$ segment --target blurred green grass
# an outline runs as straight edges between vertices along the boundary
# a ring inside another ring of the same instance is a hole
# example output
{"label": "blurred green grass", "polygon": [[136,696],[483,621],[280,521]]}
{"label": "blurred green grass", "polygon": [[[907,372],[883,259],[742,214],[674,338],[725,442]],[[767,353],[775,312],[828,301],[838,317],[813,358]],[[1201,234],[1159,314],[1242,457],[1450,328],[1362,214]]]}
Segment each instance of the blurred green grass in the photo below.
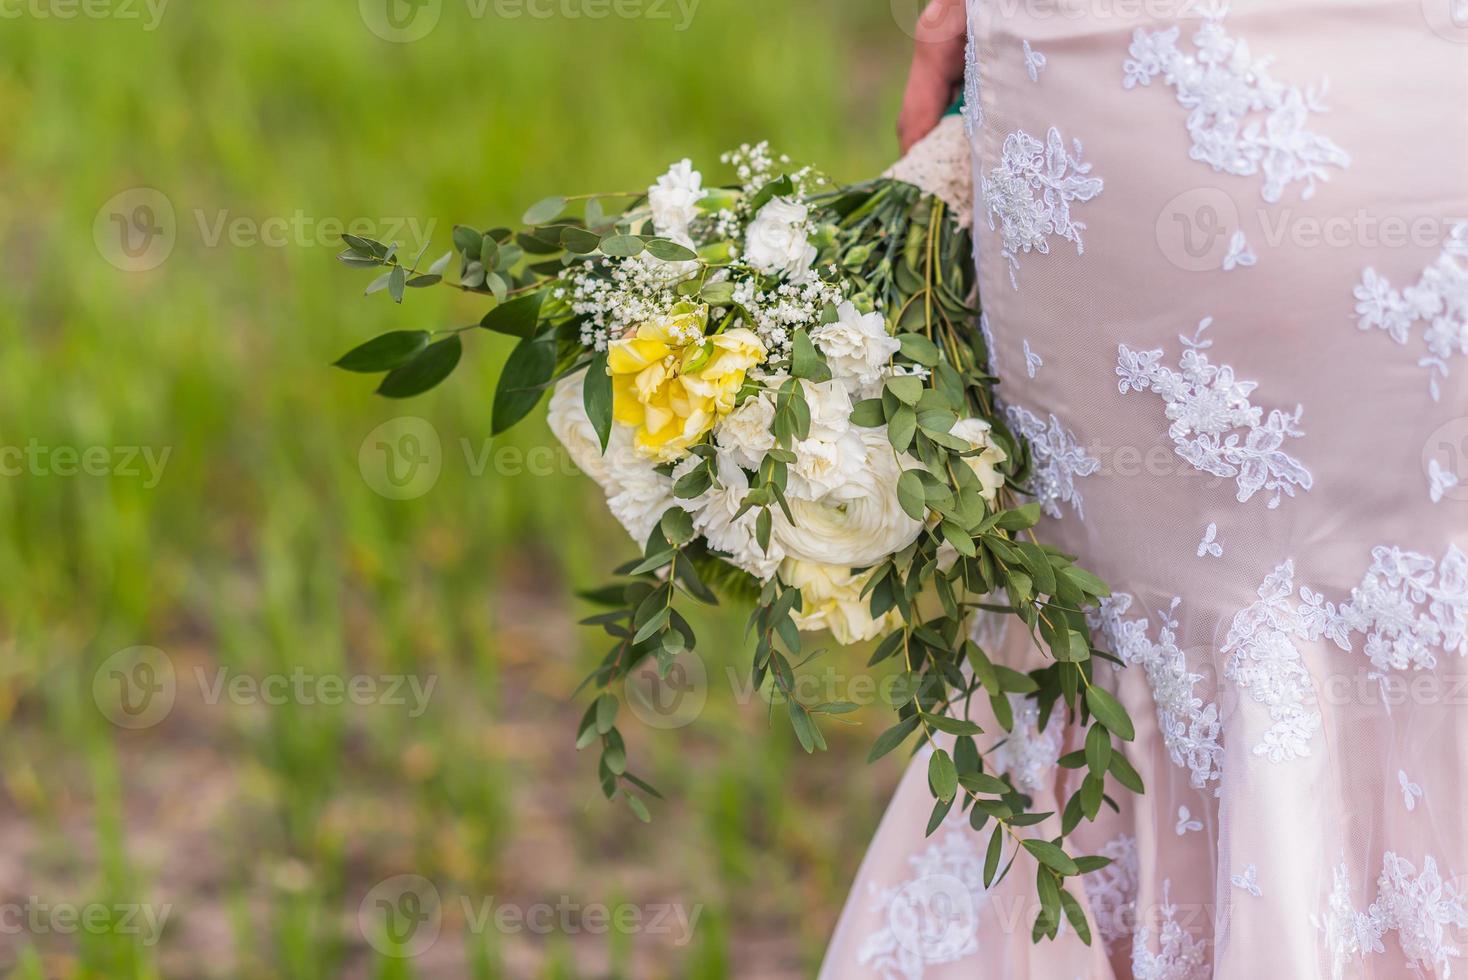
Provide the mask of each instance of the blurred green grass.
{"label": "blurred green grass", "polygon": [[[371,397],[369,382],[325,367],[346,348],[384,329],[466,323],[476,310],[448,290],[418,293],[398,309],[337,263],[319,222],[364,220],[380,236],[412,219],[445,251],[452,223],[497,224],[546,194],[635,187],[684,154],[713,170],[719,151],[756,138],[852,179],[877,172],[896,153],[890,127],[907,42],[886,3],[839,0],[702,0],[685,32],[673,20],[505,17],[447,0],[438,27],[416,43],[389,44],[369,31],[351,1],[168,4],[154,31],[143,20],[25,15],[6,21],[0,41],[0,224],[4,237],[0,318],[0,446],[169,452],[159,482],[122,472],[64,477],[32,465],[0,477],[0,716],[5,719],[0,827],[7,862],[0,901],[168,905],[169,923],[155,946],[119,930],[25,929],[0,933],[0,969],[21,977],[793,977],[811,972],[896,772],[861,764],[874,727],[832,734],[832,753],[808,760],[755,704],[735,709],[724,668],[744,669],[738,609],[705,619],[702,632],[716,682],[700,724],[678,732],[633,731],[633,755],[668,797],[647,829],[598,798],[590,760],[570,752],[577,707],[564,699],[599,652],[568,596],[632,552],[584,481],[564,473],[477,472],[461,447],[482,452],[500,342],[476,336],[453,383],[406,406]],[[680,948],[661,935],[527,935],[473,929],[451,908],[433,950],[412,960],[378,956],[356,928],[357,903],[376,880],[418,873],[449,892],[519,902],[679,903],[703,908],[692,942]],[[318,677],[405,673],[438,679],[429,709],[416,719],[393,707],[206,703],[191,679],[223,669],[253,678],[300,669]],[[405,413],[428,420],[444,445],[442,474],[429,493],[401,502],[373,493],[359,465],[358,450],[375,426]],[[162,649],[180,678],[174,712],[149,729],[125,731],[98,711],[92,681],[109,656],[139,644]],[[92,232],[103,203],[138,187],[160,191],[178,217],[173,253],[158,269],[131,273],[111,265]],[[538,422],[491,447],[513,454],[551,445]],[[279,245],[250,240],[286,222]]]}

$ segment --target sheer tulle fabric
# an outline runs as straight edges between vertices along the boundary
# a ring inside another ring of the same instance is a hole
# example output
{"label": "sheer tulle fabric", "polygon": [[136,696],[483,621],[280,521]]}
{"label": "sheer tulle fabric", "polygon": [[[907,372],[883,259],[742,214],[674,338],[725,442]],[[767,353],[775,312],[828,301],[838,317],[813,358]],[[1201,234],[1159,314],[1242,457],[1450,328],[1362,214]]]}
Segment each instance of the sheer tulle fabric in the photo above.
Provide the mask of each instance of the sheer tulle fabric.
{"label": "sheer tulle fabric", "polygon": [[[975,0],[970,6],[970,105],[978,269],[1009,418],[1039,448],[1036,493],[1050,516],[1049,537],[1078,554],[1118,592],[1093,624],[1129,669],[1101,671],[1139,723],[1131,757],[1148,787],[1072,839],[1114,863],[1076,887],[1097,938],[1089,949],[1069,929],[1055,942],[1032,946],[1033,868],[1025,855],[996,889],[982,887],[984,844],[960,817],[925,838],[930,802],[921,758],[908,773],[863,864],[822,970],[828,978],[1375,978],[1468,976],[1468,429],[1468,4],[1460,0],[1234,0],[1233,4]],[[1076,739],[1060,722],[1042,732],[1021,717],[1000,752],[1008,771],[1047,808],[1060,809],[1079,776],[1054,764]],[[1016,667],[1040,662],[1019,630],[989,644]]]}

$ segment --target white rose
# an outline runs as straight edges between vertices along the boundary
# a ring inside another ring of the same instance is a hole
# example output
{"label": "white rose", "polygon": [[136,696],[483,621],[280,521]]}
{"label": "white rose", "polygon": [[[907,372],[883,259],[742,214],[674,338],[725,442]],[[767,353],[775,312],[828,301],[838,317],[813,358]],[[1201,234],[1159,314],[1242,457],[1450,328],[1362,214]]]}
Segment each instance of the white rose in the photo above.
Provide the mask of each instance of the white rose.
{"label": "white rose", "polygon": [[721,421],[714,431],[715,440],[723,455],[744,468],[753,470],[758,468],[766,453],[777,444],[772,429],[775,412],[773,396],[763,393],[749,398]]}
{"label": "white rose", "polygon": [[748,479],[744,472],[730,460],[721,457],[718,464],[720,486],[711,489],[696,501],[694,527],[714,550],[727,554],[732,564],[754,575],[763,583],[774,576],[784,557],[783,549],[772,538],[768,552],[760,546],[757,539],[756,524],[760,510],[754,507],[735,519],[749,488]]}
{"label": "white rose", "polygon": [[818,501],[789,497],[794,525],[777,513],[772,534],[791,558],[851,568],[873,565],[912,543],[924,526],[907,515],[898,501],[896,487],[904,467],[891,447],[885,427],[852,430],[862,450],[848,482]]}
{"label": "white rose", "polygon": [[992,429],[991,424],[976,418],[958,420],[950,430],[950,435],[967,442],[976,449],[983,449],[978,455],[966,457],[965,460],[978,477],[983,498],[991,505],[996,500],[999,489],[1004,485],[1005,479],[996,467],[1007,461],[1007,455],[1003,449],[992,442],[990,436]]}
{"label": "white rose", "polygon": [[796,626],[803,631],[829,630],[838,643],[846,645],[867,641],[895,628],[899,620],[895,609],[878,619],[872,617],[870,609],[870,598],[861,594],[871,573],[852,574],[848,568],[787,559],[780,568],[780,577],[787,585],[801,590],[802,610],[792,616]]}
{"label": "white rose", "polygon": [[825,355],[835,377],[848,383],[850,389],[869,396],[873,387],[882,381],[892,358],[900,348],[900,343],[888,333],[884,317],[879,313],[861,314],[851,302],[844,302],[838,308],[838,320],[818,326],[809,332],[813,343]]}
{"label": "white rose", "polygon": [[805,205],[787,198],[777,197],[765,204],[747,229],[744,250],[745,257],[751,267],[762,273],[794,279],[802,276],[809,270],[818,253],[808,240],[808,224],[809,210]]}
{"label": "white rose", "polygon": [[685,159],[674,165],[648,189],[648,201],[656,234],[689,245],[689,226],[698,214],[698,204],[705,195],[701,182],[701,174],[692,168],[691,160]]}
{"label": "white rose", "polygon": [[604,457],[599,438],[585,411],[583,390],[585,375],[583,371],[575,375],[564,378],[556,385],[549,403],[547,419],[552,432],[565,448],[577,468],[605,489],[611,480],[609,461]]}

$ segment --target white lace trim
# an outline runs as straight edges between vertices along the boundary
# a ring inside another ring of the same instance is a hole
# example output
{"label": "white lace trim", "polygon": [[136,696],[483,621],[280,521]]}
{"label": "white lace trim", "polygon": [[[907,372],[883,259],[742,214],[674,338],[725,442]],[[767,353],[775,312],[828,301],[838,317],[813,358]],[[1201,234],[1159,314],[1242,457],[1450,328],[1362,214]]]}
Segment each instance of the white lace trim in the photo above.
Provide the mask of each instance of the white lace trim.
{"label": "white lace trim", "polygon": [[1071,203],[1090,201],[1103,191],[1102,178],[1090,176],[1092,164],[1083,162],[1081,141],[1074,140],[1069,149],[1059,130],[1051,126],[1044,143],[1022,130],[1014,131],[1004,141],[1000,163],[981,179],[981,192],[988,211],[990,228],[1000,232],[1003,256],[1009,265],[1012,285],[1018,290],[1019,254],[1034,252],[1049,254],[1052,236],[1074,243],[1078,255],[1085,253],[1082,232],[1086,226],[1072,217]]}
{"label": "white lace trim", "polygon": [[1006,418],[1011,428],[1028,442],[1032,458],[1032,471],[1026,492],[1041,504],[1043,512],[1057,520],[1063,516],[1060,504],[1069,504],[1079,518],[1084,519],[1082,500],[1076,479],[1092,475],[1100,469],[1100,462],[1081,447],[1072,432],[1064,427],[1053,413],[1047,423],[1021,406],[1010,405],[1005,408]]}
{"label": "white lace trim", "polygon": [[1188,933],[1176,919],[1177,907],[1170,902],[1170,879],[1164,881],[1161,911],[1162,919],[1156,940],[1157,952],[1152,951],[1152,931],[1148,925],[1141,925],[1133,939],[1132,968],[1134,980],[1204,980],[1209,974],[1206,941]]}
{"label": "white lace trim", "polygon": [[1089,614],[1092,628],[1098,630],[1113,653],[1128,665],[1141,665],[1153,695],[1164,743],[1174,764],[1189,771],[1192,787],[1202,790],[1222,776],[1221,722],[1217,704],[1204,701],[1194,689],[1206,676],[1191,669],[1176,641],[1177,625],[1176,611],[1182,600],[1176,598],[1160,623],[1155,641],[1148,636],[1151,625],[1147,617],[1125,619],[1134,597],[1120,592],[1102,600],[1099,608]]}
{"label": "white lace trim", "polygon": [[1436,977],[1452,977],[1451,960],[1463,955],[1448,933],[1448,927],[1468,928],[1468,913],[1462,896],[1452,879],[1444,880],[1432,855],[1425,856],[1420,874],[1411,862],[1388,850],[1383,857],[1383,869],[1377,881],[1378,896],[1365,912],[1357,911],[1352,900],[1349,867],[1343,862],[1336,867],[1326,913],[1311,920],[1323,932],[1332,961],[1332,980],[1344,980],[1347,966],[1354,961],[1363,961],[1368,953],[1385,953],[1383,937],[1393,931],[1414,975],[1427,967]]}
{"label": "white lace trim", "polygon": [[1429,369],[1429,392],[1434,401],[1440,400],[1440,381],[1449,375],[1448,359],[1454,355],[1468,353],[1468,221],[1455,225],[1438,259],[1424,271],[1416,284],[1399,291],[1373,268],[1366,268],[1361,282],[1355,287],[1357,323],[1361,330],[1382,329],[1400,345],[1407,345],[1412,329],[1420,321],[1428,325],[1422,336],[1428,351],[1417,364]]}
{"label": "white lace trim", "polygon": [[984,858],[976,843],[977,837],[966,827],[946,832],[908,860],[913,870],[910,877],[898,885],[881,889],[872,883],[875,906],[886,925],[868,935],[856,953],[857,963],[873,970],[884,980],[921,980],[928,967],[956,962],[978,952],[978,913],[989,897],[983,883]]}
{"label": "white lace trim", "polygon": [[1311,115],[1325,112],[1324,99],[1329,82],[1303,89],[1276,81],[1269,74],[1271,58],[1255,57],[1244,40],[1231,37],[1223,25],[1226,9],[1207,12],[1193,39],[1197,51],[1189,55],[1179,49],[1180,27],[1154,31],[1136,29],[1124,67],[1124,87],[1149,86],[1156,76],[1175,89],[1178,102],[1188,110],[1187,127],[1192,139],[1191,158],[1209,165],[1217,172],[1250,177],[1263,174],[1262,198],[1277,203],[1290,183],[1303,182],[1302,199],[1312,197],[1317,180],[1329,180],[1328,167],[1348,168],[1351,156],[1329,139],[1307,128]]}
{"label": "white lace trim", "polygon": [[1133,934],[1136,922],[1136,901],[1139,882],[1140,866],[1136,837],[1123,834],[1106,843],[1097,854],[1112,860],[1110,864],[1082,877],[1092,917],[1102,941],[1109,947]]}
{"label": "white lace trim", "polygon": [[1151,390],[1164,400],[1176,454],[1198,470],[1237,481],[1237,500],[1244,503],[1261,490],[1273,492],[1268,507],[1278,507],[1282,494],[1293,496],[1297,487],[1308,492],[1314,480],[1304,465],[1281,448],[1286,439],[1303,435],[1298,426],[1303,410],[1298,405],[1292,414],[1272,409],[1266,421],[1248,398],[1258,384],[1237,379],[1232,366],[1213,366],[1205,352],[1213,342],[1202,337],[1213,321],[1205,318],[1192,338],[1178,336],[1185,349],[1177,370],[1161,365],[1164,350],[1135,351],[1123,344],[1118,346],[1118,387],[1121,393]]}
{"label": "white lace trim", "polygon": [[971,8],[968,17],[967,37],[965,49],[964,98],[962,110],[966,133],[972,140],[981,132],[983,124],[983,116],[980,69],[977,53],[977,39],[974,21],[974,14]]}

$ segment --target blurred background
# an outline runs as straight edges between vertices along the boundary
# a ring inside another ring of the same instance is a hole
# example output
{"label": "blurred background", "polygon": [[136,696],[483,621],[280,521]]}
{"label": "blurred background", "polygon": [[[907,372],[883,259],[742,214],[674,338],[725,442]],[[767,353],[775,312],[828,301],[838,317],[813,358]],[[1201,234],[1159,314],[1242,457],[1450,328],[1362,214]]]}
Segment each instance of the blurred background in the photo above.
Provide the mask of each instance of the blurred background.
{"label": "blurred background", "polygon": [[[719,151],[760,138],[843,179],[874,175],[896,155],[892,126],[910,43],[899,0],[350,0],[167,3],[163,0],[8,0],[0,11],[0,228],[4,235],[0,336],[0,719],[0,975],[24,977],[779,978],[811,975],[901,763],[863,764],[885,714],[880,706],[826,729],[831,752],[808,758],[745,680],[744,609],[726,609],[701,623],[703,660],[681,672],[677,712],[623,720],[635,766],[667,795],[646,827],[597,792],[593,756],[575,754],[576,685],[603,651],[598,632],[574,624],[591,611],[572,597],[635,552],[538,422],[491,443],[488,405],[506,338],[474,335],[459,373],[439,391],[404,404],[373,397],[371,380],[326,365],[378,331],[472,323],[483,311],[448,289],[415,291],[403,307],[361,292],[369,276],[335,262],[341,230],[446,252],[453,223],[505,224],[543,195],[636,188],[686,154],[714,178]],[[810,668],[826,699],[849,697],[866,657],[853,655]]]}

